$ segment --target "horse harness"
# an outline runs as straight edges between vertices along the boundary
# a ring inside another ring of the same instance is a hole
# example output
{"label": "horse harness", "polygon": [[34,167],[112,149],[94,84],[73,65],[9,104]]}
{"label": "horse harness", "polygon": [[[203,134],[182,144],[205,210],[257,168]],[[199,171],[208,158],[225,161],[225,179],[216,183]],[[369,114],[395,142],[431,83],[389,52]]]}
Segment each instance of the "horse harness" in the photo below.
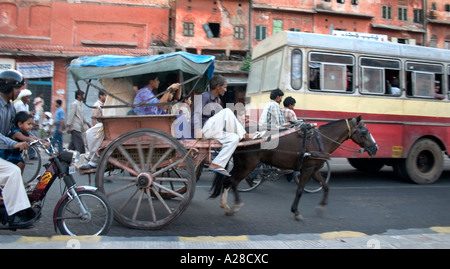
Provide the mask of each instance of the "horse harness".
{"label": "horse harness", "polygon": [[[294,122],[294,128],[298,129],[297,133],[303,138],[302,145],[297,163],[297,170],[298,172],[301,168],[305,157],[313,159],[317,159],[326,160],[330,159],[330,154],[325,152],[324,152],[321,134],[316,128],[317,124],[306,123],[299,121],[301,122]],[[315,139],[320,151],[312,151],[306,152],[306,146],[307,140],[309,140],[311,144],[314,138]]]}
{"label": "horse harness", "polygon": [[[316,124],[305,123],[301,121],[296,122],[291,122],[298,131],[298,133],[303,139],[302,147],[301,147],[298,161],[297,165],[297,169],[300,170],[302,166],[305,157],[313,159],[326,160],[330,160],[330,153],[324,152],[323,144],[322,140],[322,136],[334,143],[345,146],[345,145],[328,137],[321,133],[315,128],[318,125]],[[348,119],[345,119],[346,124],[348,129],[348,135],[347,139],[351,138],[353,134],[359,135],[357,137],[365,136],[364,131],[359,128],[355,128],[353,132]],[[315,139],[319,148],[319,151],[312,151],[306,152],[306,143],[308,139],[311,144],[313,139]],[[352,119],[352,124],[357,127],[356,119]],[[351,149],[349,150],[355,151],[355,149],[351,147],[346,146]],[[361,152],[361,149],[356,151]]]}

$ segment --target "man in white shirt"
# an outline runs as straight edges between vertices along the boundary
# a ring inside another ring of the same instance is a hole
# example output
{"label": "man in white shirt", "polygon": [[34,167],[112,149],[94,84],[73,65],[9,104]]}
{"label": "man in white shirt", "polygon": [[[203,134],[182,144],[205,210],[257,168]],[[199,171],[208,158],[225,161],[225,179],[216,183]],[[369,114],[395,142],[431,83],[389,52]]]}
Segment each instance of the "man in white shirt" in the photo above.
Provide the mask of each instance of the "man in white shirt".
{"label": "man in white shirt", "polygon": [[22,89],[19,94],[14,104],[15,110],[16,108],[16,113],[22,111],[29,113],[29,109],[30,97],[32,94],[30,90],[26,89]]}

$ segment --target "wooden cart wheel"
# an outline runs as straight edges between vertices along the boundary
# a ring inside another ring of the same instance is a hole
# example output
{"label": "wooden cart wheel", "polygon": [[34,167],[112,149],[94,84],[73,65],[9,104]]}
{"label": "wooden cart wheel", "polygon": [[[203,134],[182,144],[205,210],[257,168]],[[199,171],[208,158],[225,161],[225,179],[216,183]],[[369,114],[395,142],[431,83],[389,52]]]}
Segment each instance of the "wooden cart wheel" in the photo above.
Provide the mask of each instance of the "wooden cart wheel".
{"label": "wooden cart wheel", "polygon": [[147,128],[130,131],[120,136],[108,145],[102,153],[96,175],[96,185],[107,197],[114,210],[115,219],[124,226],[141,229],[159,229],[169,224],[182,214],[189,204],[194,194],[196,181],[193,162],[186,149],[173,137],[159,130]]}

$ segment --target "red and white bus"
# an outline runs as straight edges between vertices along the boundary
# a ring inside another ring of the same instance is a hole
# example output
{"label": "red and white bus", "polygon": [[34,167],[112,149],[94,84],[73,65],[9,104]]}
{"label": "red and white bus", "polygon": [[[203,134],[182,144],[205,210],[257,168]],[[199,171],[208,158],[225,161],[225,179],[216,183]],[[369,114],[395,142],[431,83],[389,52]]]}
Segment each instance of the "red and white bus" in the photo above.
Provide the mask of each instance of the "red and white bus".
{"label": "red and white bus", "polygon": [[[334,36],[283,31],[260,42],[253,50],[251,68],[246,94],[252,108],[261,109],[259,105],[269,102],[269,94],[271,90],[278,88],[284,91],[285,97],[291,96],[296,100],[295,111],[298,117],[308,121],[321,123],[361,115],[378,143],[379,149],[377,156],[369,159],[367,154],[360,154],[339,149],[332,156],[348,158],[351,164],[358,169],[373,171],[379,169],[384,165],[391,165],[399,175],[420,184],[435,182],[441,175],[444,165],[444,158],[450,157],[450,50],[347,38]],[[352,142],[346,141],[350,147]]]}

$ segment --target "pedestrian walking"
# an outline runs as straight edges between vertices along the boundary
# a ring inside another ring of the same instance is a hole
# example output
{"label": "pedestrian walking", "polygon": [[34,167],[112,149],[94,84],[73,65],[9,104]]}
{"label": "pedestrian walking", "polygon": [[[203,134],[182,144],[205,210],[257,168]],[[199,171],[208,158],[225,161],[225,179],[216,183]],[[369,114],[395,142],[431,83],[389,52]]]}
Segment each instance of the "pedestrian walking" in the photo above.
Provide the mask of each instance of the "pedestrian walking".
{"label": "pedestrian walking", "polygon": [[30,90],[26,89],[22,89],[19,94],[15,102],[14,101],[14,106],[16,110],[16,113],[21,111],[25,111],[28,113],[29,113],[29,109],[30,97],[32,94],[32,92]]}
{"label": "pedestrian walking", "polygon": [[59,99],[55,101],[55,105],[57,109],[55,113],[55,117],[54,122],[55,126],[53,136],[52,145],[55,146],[57,142],[58,144],[58,148],[59,152],[63,152],[63,132],[66,128],[65,124],[65,120],[64,111],[61,106],[62,106],[62,100]]}
{"label": "pedestrian walking", "polygon": [[81,100],[82,101],[84,98],[84,91],[78,90],[75,93],[75,101],[71,105],[67,121],[67,132],[71,134],[71,141],[69,145],[69,150],[76,150],[81,154],[85,153],[85,145],[83,140],[82,133],[85,132],[85,124],[90,128],[91,124],[86,120]]}
{"label": "pedestrian walking", "polygon": [[35,112],[34,121],[39,125],[39,129],[42,128],[42,117],[44,110],[44,104],[43,93],[39,93],[37,97],[34,98],[33,103]]}

